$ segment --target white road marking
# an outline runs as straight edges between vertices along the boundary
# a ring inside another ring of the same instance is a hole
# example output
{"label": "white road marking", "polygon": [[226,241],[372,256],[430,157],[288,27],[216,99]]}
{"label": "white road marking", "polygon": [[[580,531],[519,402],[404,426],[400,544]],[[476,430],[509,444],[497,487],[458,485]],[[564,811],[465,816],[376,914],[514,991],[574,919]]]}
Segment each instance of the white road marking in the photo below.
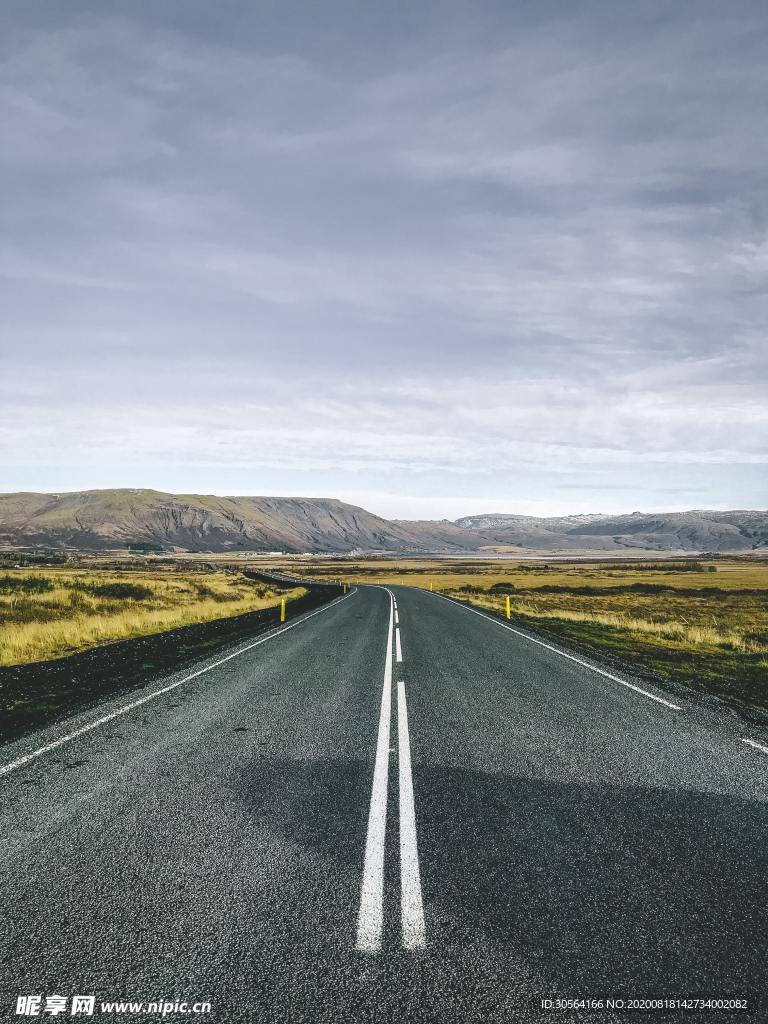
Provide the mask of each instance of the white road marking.
{"label": "white road marking", "polygon": [[400,632],[399,628],[395,631],[396,647],[396,660],[398,663],[402,662],[402,653],[400,636]]}
{"label": "white road marking", "polygon": [[675,711],[680,711],[682,708],[652,693],[626,681],[579,658],[564,652],[553,646],[535,638],[461,602],[453,601],[441,594],[433,594],[433,596],[441,598],[478,615],[490,622],[512,632],[525,639],[589,669],[594,672],[635,691]]}
{"label": "white road marking", "polygon": [[0,767],[0,777],[9,773],[83,735],[177,688],[203,674],[289,630],[346,599],[357,591],[352,591],[347,594],[293,622],[201,669],[178,681],[124,706],[107,715],[76,730],[10,763]]}
{"label": "white road marking", "polygon": [[400,828],[401,905],[402,935],[403,946],[408,949],[423,948],[426,943],[426,935],[418,855],[411,759],[405,686],[403,681],[398,681],[399,798]]}
{"label": "white road marking", "polygon": [[367,832],[357,929],[356,948],[361,951],[374,952],[381,948],[383,924],[384,865],[390,739],[392,663],[393,625],[393,606],[391,602],[376,754]]}
{"label": "white road marking", "polygon": [[768,747],[761,744],[753,740],[746,738],[742,738],[742,742],[747,744],[767,754],[768,754]]}
{"label": "white road marking", "polygon": [[397,610],[395,610],[395,614],[394,619],[395,625],[399,625],[399,616]]}

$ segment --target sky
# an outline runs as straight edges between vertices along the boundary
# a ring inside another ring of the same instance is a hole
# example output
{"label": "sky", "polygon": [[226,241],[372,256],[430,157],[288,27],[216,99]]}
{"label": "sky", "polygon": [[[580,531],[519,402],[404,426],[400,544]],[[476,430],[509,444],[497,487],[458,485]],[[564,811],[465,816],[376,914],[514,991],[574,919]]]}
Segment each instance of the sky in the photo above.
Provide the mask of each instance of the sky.
{"label": "sky", "polygon": [[310,495],[342,498],[392,518],[439,518],[493,512],[548,514],[768,506],[768,176],[768,9],[764,2],[518,0],[414,3],[157,0],[5,0],[0,11],[0,303],[0,491],[59,491],[125,486],[189,493]]}

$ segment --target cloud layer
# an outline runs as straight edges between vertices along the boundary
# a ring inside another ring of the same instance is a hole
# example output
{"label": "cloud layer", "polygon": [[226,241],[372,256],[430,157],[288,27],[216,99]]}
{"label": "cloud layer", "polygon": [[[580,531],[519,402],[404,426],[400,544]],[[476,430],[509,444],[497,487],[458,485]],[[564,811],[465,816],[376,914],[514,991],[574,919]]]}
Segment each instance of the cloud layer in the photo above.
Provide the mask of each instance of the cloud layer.
{"label": "cloud layer", "polygon": [[2,55],[3,213],[0,276],[4,309],[0,490],[142,485],[193,491],[330,494],[360,500],[386,514],[438,516],[487,511],[566,511],[767,505],[766,168],[768,137],[763,130],[768,18],[763,4],[418,4],[406,12],[365,5],[314,5],[81,4],[5,6]]}

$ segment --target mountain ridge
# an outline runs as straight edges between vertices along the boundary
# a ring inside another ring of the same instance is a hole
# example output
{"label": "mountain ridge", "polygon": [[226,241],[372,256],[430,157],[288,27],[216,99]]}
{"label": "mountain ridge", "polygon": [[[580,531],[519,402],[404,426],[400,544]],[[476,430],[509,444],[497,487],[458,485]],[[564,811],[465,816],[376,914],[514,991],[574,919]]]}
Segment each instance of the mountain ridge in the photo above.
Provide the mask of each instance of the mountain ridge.
{"label": "mountain ridge", "polygon": [[0,494],[0,547],[28,547],[98,551],[145,545],[164,549],[220,552],[236,550],[359,554],[369,552],[412,554],[491,553],[494,548],[555,553],[656,551],[695,552],[747,551],[768,549],[768,512],[761,510],[694,510],[673,513],[583,514],[538,517],[508,513],[481,514],[450,520],[389,520],[335,498],[175,494],[140,487],[66,492],[20,492]]}

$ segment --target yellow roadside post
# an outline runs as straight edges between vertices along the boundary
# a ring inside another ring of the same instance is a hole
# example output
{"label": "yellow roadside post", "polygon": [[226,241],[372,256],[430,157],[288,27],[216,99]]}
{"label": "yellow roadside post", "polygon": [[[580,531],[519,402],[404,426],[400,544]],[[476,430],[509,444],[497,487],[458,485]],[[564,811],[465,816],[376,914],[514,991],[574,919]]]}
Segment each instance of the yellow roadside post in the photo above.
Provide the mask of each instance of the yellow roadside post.
{"label": "yellow roadside post", "polygon": [[429,584],[429,589],[431,593],[433,590],[433,584],[431,581]]}
{"label": "yellow roadside post", "polygon": [[280,621],[284,622],[286,618],[286,600],[284,596],[281,600],[281,604]]}
{"label": "yellow roadside post", "polygon": [[510,597],[508,594],[506,597],[506,618],[509,620],[511,616],[510,601]]}

